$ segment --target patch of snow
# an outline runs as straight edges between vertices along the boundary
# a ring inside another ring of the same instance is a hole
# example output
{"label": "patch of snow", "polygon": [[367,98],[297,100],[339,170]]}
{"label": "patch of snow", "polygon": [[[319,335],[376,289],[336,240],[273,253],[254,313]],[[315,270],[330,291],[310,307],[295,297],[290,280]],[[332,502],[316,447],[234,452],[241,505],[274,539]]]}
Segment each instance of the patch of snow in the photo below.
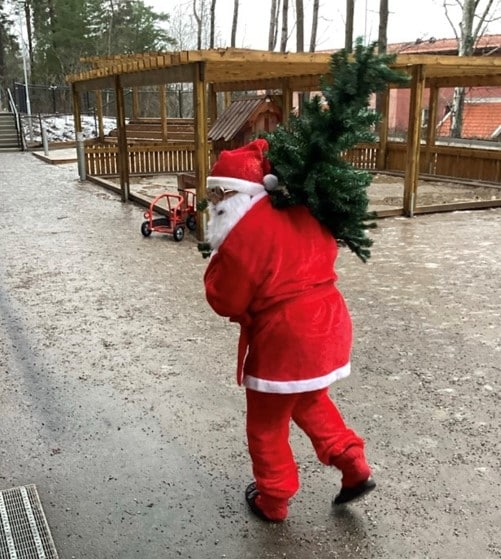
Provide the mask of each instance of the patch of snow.
{"label": "patch of snow", "polygon": [[[25,137],[29,143],[42,143],[41,125],[46,130],[48,142],[56,142],[73,141],[76,139],[73,115],[63,115],[40,115],[40,119],[31,119],[31,127],[28,119],[23,119],[23,126]],[[98,134],[98,120],[92,116],[83,115],[81,118],[82,132],[85,139],[96,137]],[[103,122],[104,133],[107,134],[116,127],[116,118],[104,117]]]}

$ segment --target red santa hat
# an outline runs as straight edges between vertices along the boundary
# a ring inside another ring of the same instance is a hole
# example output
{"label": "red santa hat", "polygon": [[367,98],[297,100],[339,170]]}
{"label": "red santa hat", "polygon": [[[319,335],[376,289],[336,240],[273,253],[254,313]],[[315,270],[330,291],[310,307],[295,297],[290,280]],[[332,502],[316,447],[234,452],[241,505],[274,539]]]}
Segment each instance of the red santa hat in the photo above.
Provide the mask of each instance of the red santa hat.
{"label": "red santa hat", "polygon": [[210,175],[207,179],[207,188],[219,187],[243,193],[253,196],[262,192],[266,189],[272,189],[277,181],[275,176],[269,174],[271,166],[265,154],[268,150],[268,143],[265,139],[259,138],[235,150],[223,150],[211,170]]}

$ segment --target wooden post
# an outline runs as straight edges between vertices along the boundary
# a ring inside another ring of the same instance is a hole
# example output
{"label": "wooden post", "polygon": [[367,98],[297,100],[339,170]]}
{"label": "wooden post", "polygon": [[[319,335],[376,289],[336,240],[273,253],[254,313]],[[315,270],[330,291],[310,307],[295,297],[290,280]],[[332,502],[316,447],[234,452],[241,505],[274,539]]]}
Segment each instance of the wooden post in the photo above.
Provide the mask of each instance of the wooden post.
{"label": "wooden post", "polygon": [[102,91],[100,90],[95,91],[96,103],[96,107],[98,122],[98,137],[100,142],[104,142],[104,135],[103,114],[103,110]]}
{"label": "wooden post", "polygon": [[389,115],[390,93],[389,87],[383,92],[381,92],[381,119],[378,126],[379,132],[379,149],[377,154],[376,167],[377,170],[382,171],[386,170],[386,161],[388,137]]}
{"label": "wooden post", "polygon": [[289,119],[289,117],[293,109],[293,92],[290,86],[290,83],[288,79],[284,79],[282,85],[282,105],[283,103],[282,112],[282,123],[287,126]]}
{"label": "wooden post", "polygon": [[168,138],[167,112],[167,106],[166,85],[162,83],[159,87],[160,105],[161,130],[162,136],[162,141],[167,142]]}
{"label": "wooden post", "polygon": [[127,140],[126,133],[125,110],[124,92],[118,74],[115,78],[116,106],[116,114],[118,133],[118,149],[117,160],[120,177],[121,198],[124,203],[129,199],[129,190],[130,186],[129,179],[129,164]]}
{"label": "wooden post", "polygon": [[135,120],[139,117],[140,110],[139,109],[139,96],[138,91],[136,87],[132,88],[132,119]]}
{"label": "wooden post", "polygon": [[[194,112],[195,118],[194,122],[195,128],[195,164],[196,190],[197,202],[205,198],[206,182],[208,174],[208,144],[207,137],[208,133],[207,118],[207,105],[206,92],[205,69],[205,63],[199,62],[194,65],[193,86]],[[204,241],[205,235],[205,221],[206,217],[204,212],[197,211],[197,223],[196,236],[199,241]]]}
{"label": "wooden post", "polygon": [[405,215],[412,218],[416,206],[417,188],[419,173],[420,143],[421,135],[421,123],[422,101],[425,81],[423,65],[415,65],[412,69],[411,94],[407,140],[407,158],[404,183],[404,198],[403,202]]}
{"label": "wooden post", "polygon": [[434,147],[436,138],[436,130],[438,107],[439,88],[434,84],[430,88],[428,119],[426,139],[425,163],[426,173],[433,173],[432,148]]}

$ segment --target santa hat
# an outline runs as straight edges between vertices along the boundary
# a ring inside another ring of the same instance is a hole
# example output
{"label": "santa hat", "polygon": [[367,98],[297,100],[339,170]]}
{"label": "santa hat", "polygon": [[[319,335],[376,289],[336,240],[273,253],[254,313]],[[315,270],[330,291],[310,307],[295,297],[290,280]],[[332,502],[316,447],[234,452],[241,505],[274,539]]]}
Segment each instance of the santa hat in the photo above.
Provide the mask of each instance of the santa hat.
{"label": "santa hat", "polygon": [[265,154],[268,150],[268,143],[265,139],[259,138],[235,150],[223,150],[211,170],[210,175],[207,179],[207,188],[219,187],[243,193],[253,196],[262,192],[266,189],[272,189],[277,180],[274,176],[269,174],[271,166]]}

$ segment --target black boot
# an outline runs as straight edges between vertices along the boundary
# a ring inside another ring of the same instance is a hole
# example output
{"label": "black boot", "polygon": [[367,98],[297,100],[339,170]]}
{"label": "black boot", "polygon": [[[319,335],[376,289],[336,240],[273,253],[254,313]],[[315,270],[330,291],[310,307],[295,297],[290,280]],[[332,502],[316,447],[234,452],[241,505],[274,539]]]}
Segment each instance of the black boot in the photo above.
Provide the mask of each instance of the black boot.
{"label": "black boot", "polygon": [[340,505],[348,503],[363,497],[371,491],[376,487],[376,483],[373,479],[369,477],[368,479],[361,483],[353,487],[342,487],[340,491],[333,501],[333,505]]}

